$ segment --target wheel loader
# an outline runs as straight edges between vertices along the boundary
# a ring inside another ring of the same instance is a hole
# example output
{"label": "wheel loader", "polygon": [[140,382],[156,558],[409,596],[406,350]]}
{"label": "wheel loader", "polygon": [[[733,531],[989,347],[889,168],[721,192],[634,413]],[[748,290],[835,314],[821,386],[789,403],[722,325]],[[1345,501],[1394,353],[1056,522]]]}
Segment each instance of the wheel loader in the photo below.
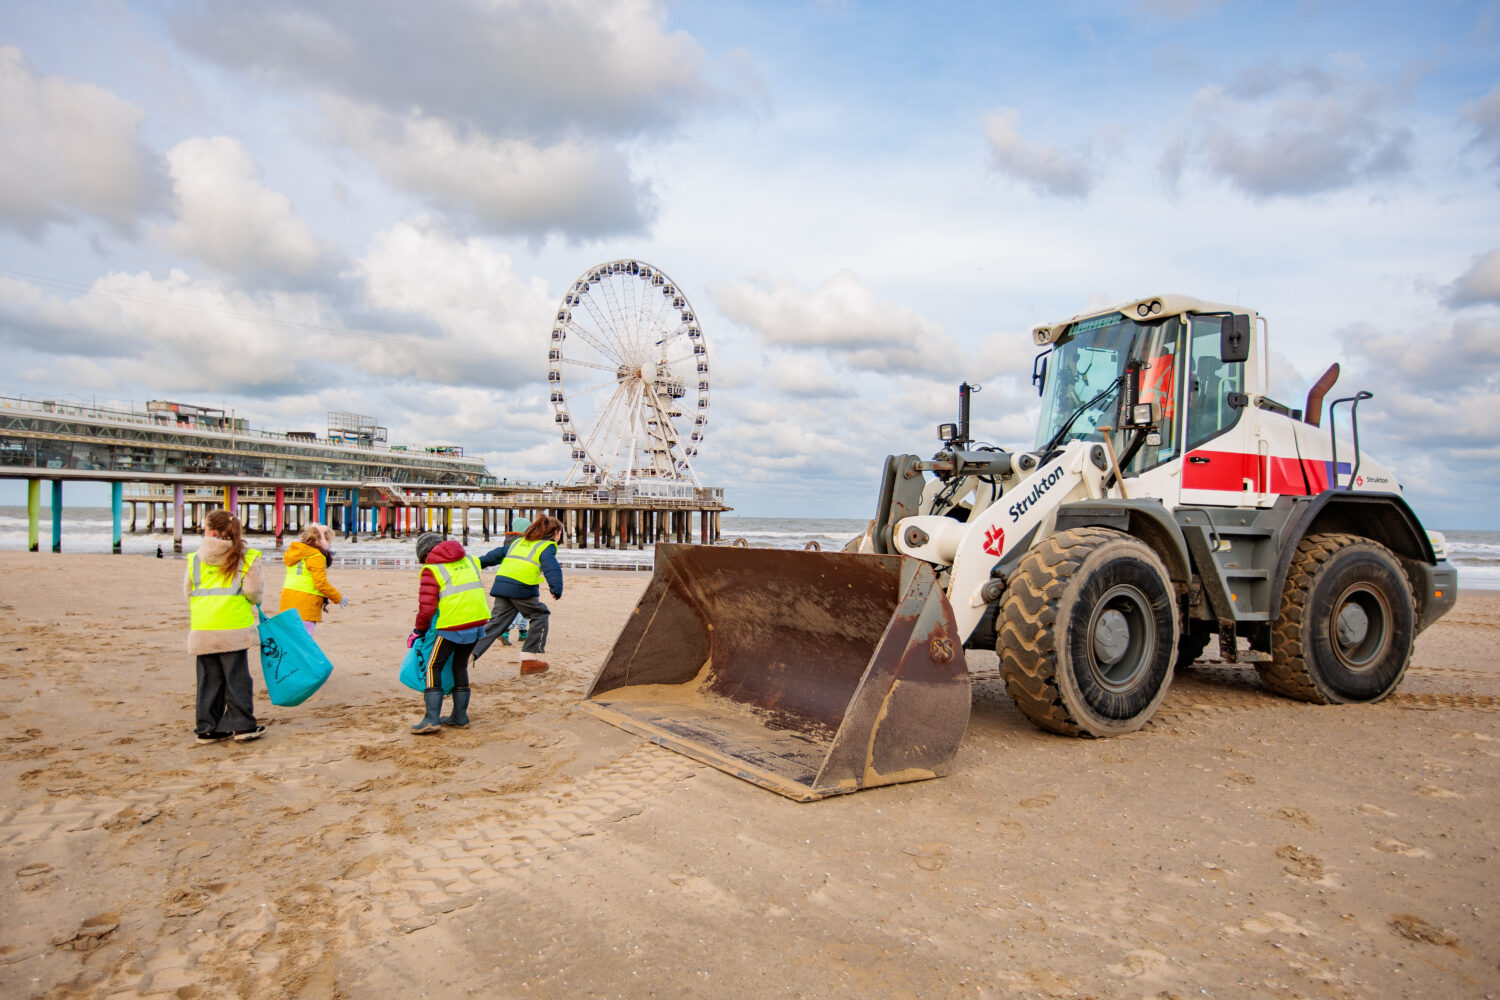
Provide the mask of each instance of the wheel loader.
{"label": "wheel loader", "polygon": [[1368,391],[1323,403],[1339,372],[1333,365],[1296,410],[1269,397],[1268,323],[1253,310],[1165,294],[1126,302],[1033,330],[1041,417],[1030,449],[1005,451],[970,438],[971,385],[960,386],[959,422],[940,426],[941,449],[929,460],[910,454],[887,457],[871,527],[843,553],[658,544],[653,578],[590,687],[584,705],[609,722],[800,801],[948,773],[968,722],[972,681],[964,650],[994,649],[1006,690],[1021,712],[1046,731],[1080,737],[1109,737],[1143,728],[1161,705],[1177,668],[1194,662],[1215,637],[1225,661],[1251,660],[1267,688],[1286,697],[1323,704],[1377,702],[1401,683],[1418,633],[1455,605],[1457,577],[1438,534],[1426,532],[1404,499],[1395,474],[1359,448],[1358,408]]}

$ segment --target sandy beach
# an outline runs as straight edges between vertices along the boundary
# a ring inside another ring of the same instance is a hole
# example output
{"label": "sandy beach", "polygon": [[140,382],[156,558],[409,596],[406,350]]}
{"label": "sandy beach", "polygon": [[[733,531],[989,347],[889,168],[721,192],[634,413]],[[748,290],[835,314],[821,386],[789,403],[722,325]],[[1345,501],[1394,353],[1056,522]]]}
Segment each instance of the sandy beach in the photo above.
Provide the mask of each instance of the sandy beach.
{"label": "sandy beach", "polygon": [[[414,738],[419,698],[395,679],[415,606],[415,573],[335,570],[353,606],[330,614],[318,637],[338,667],[325,689],[301,707],[271,707],[255,664],[257,710],[269,733],[256,743],[195,746],[181,561],[0,552],[0,867],[0,997],[982,997],[1488,997],[1500,990],[1500,594],[1473,592],[1419,640],[1408,678],[1386,703],[1342,708],[1302,705],[1267,693],[1251,669],[1206,660],[1179,674],[1160,714],[1144,731],[1114,740],[1078,741],[1038,732],[1010,705],[998,681],[976,684],[973,715],[952,776],[799,805],[602,724],[576,705],[647,580],[647,574],[570,573],[565,598],[554,605],[549,674],[519,678],[513,650],[497,650],[475,668],[471,728]],[[970,653],[973,668],[993,666],[994,655]]]}

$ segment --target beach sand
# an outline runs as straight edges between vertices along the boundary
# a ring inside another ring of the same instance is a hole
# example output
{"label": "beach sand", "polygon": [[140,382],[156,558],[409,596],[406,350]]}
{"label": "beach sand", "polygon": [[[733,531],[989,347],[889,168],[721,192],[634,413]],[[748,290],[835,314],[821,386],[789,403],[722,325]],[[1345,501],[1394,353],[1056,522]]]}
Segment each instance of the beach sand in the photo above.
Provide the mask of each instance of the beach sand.
{"label": "beach sand", "polygon": [[255,671],[263,741],[196,747],[192,737],[194,686],[179,562],[103,555],[0,554],[0,888],[0,997],[1133,997],[1482,997],[1500,993],[1500,595],[1464,593],[1456,609],[1419,639],[1411,673],[1386,703],[1342,708],[1303,705],[1266,693],[1251,669],[1203,662],[1179,674],[1157,720],[1131,736],[1091,742],[1042,734],[1017,713],[996,681],[977,684],[973,715],[952,776],[799,805],[601,723],[576,705],[647,580],[645,574],[572,574],[553,616],[549,674],[518,678],[513,650],[498,649],[475,668],[471,729],[412,737],[420,697],[395,681],[416,601],[414,572],[334,571],[354,605],[330,614],[318,637],[338,667],[324,690],[299,708],[271,707]]}

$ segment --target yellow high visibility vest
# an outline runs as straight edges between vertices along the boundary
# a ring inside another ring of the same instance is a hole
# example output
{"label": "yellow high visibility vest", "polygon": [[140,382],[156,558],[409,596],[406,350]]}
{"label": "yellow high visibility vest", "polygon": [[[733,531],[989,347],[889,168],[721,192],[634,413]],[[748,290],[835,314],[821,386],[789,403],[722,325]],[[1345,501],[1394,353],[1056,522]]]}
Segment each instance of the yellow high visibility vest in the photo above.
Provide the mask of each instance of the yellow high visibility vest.
{"label": "yellow high visibility vest", "polygon": [[445,564],[430,564],[423,568],[434,573],[440,585],[438,611],[432,626],[439,629],[486,620],[489,616],[478,561],[471,555]]}
{"label": "yellow high visibility vest", "polygon": [[513,543],[497,570],[497,575],[507,577],[525,585],[539,586],[542,579],[540,559],[549,546],[555,549],[557,544],[550,539],[527,541],[523,538]]}
{"label": "yellow high visibility vest", "polygon": [[242,629],[254,626],[256,622],[253,605],[242,593],[244,577],[253,563],[261,554],[259,550],[247,548],[243,557],[239,574],[232,578],[222,567],[203,563],[196,551],[189,557],[191,629],[217,631]]}
{"label": "yellow high visibility vest", "polygon": [[293,565],[287,567],[283,589],[287,589],[317,595],[321,594],[316,585],[310,572],[305,568],[306,558]]}

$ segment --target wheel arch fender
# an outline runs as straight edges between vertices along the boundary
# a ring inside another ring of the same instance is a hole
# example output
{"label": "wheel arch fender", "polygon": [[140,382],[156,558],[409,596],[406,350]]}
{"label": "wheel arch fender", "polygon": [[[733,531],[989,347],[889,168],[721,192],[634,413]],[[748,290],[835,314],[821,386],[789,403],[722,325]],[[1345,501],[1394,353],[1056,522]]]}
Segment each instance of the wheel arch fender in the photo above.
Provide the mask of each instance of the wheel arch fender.
{"label": "wheel arch fender", "polygon": [[1187,545],[1179,526],[1158,499],[1107,499],[1080,501],[1063,505],[1057,511],[1055,530],[1060,531],[1072,528],[1094,526],[1113,529],[1136,538],[1153,550],[1163,562],[1173,584],[1185,590],[1191,581],[1192,572]]}
{"label": "wheel arch fender", "polygon": [[[1304,537],[1313,534],[1340,532],[1359,536],[1381,544],[1392,552],[1399,561],[1433,565],[1437,561],[1430,541],[1420,522],[1402,496],[1392,493],[1357,492],[1328,490],[1302,501],[1287,526],[1272,581],[1272,593],[1280,593],[1284,587],[1298,546]],[[1424,595],[1421,588],[1414,588],[1420,614]]]}

